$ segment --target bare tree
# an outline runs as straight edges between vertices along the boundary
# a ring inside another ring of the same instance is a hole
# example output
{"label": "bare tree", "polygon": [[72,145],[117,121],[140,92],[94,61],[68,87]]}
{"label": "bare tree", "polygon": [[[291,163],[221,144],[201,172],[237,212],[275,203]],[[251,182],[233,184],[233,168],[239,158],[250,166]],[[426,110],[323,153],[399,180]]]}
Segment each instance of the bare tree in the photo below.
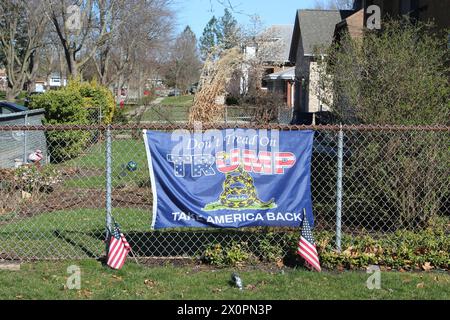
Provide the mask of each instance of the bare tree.
{"label": "bare tree", "polygon": [[157,55],[157,51],[161,48],[167,46],[172,29],[173,14],[169,6],[170,0],[132,0],[126,2],[122,8],[114,13],[119,23],[115,24],[112,29],[112,34],[99,49],[99,53],[94,59],[98,75],[101,80],[102,84],[107,85],[115,84],[116,87],[120,88],[136,70],[142,71],[149,62],[152,55]]}
{"label": "bare tree", "polygon": [[[111,35],[110,27],[113,16],[113,12],[124,4],[125,0],[44,0],[47,16],[50,20],[57,35],[63,50],[69,74],[74,77],[78,76],[81,69],[97,51],[98,47],[102,45]],[[69,7],[75,5],[79,7],[81,12],[79,28],[70,28],[70,22],[71,16],[68,11]]]}
{"label": "bare tree", "polygon": [[43,7],[41,1],[38,0],[24,1],[2,0],[0,3],[0,9],[1,13],[0,18],[0,50],[4,58],[8,80],[7,99],[10,100],[15,98],[23,88],[26,83],[32,79],[37,69],[37,60],[38,52],[42,44],[47,22],[43,14]]}
{"label": "bare tree", "polygon": [[166,79],[170,85],[187,92],[190,85],[199,81],[201,65],[196,36],[188,26],[176,39],[171,49],[170,56],[167,66]]}
{"label": "bare tree", "polygon": [[353,0],[315,0],[314,8],[316,9],[329,10],[348,10],[352,8],[353,6]]}

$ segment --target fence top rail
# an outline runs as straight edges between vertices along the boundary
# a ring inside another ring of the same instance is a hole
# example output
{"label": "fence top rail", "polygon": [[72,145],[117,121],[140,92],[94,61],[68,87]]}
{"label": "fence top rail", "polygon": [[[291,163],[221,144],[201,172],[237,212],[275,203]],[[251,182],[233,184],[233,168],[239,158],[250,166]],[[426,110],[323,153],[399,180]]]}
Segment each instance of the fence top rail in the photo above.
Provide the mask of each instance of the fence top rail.
{"label": "fence top rail", "polygon": [[202,123],[201,128],[188,124],[177,124],[153,123],[151,124],[108,125],[79,125],[73,124],[51,125],[0,125],[0,131],[67,131],[90,130],[96,130],[105,131],[109,128],[111,130],[144,130],[142,129],[161,131],[184,130],[190,130],[229,129],[268,129],[284,131],[300,131],[304,130],[327,131],[338,131],[342,129],[344,131],[418,131],[441,132],[450,132],[450,126],[410,126],[388,125],[313,125],[306,126],[304,125],[290,125],[268,124],[248,124],[242,123],[233,125],[231,124],[214,124]]}

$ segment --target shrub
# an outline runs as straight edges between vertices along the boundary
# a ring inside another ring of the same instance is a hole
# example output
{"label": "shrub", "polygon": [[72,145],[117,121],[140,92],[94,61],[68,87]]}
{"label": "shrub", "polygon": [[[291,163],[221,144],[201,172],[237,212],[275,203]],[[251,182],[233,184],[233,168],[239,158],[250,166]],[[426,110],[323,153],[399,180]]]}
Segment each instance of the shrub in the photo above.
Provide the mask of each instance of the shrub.
{"label": "shrub", "polygon": [[125,109],[119,108],[114,112],[114,116],[112,120],[112,123],[119,124],[127,124],[129,123],[129,119],[127,115],[126,114]]}
{"label": "shrub", "polygon": [[[88,118],[88,111],[83,105],[83,98],[79,92],[70,88],[67,88],[62,90],[45,92],[45,94],[33,96],[30,105],[33,108],[41,108],[45,109],[45,118],[43,123],[51,125],[68,124],[84,125],[89,123]],[[58,163],[78,156],[84,148],[89,138],[89,132],[83,131],[51,131],[46,133],[51,161]]]}
{"label": "shrub", "polygon": [[83,97],[84,107],[89,108],[93,108],[101,110],[102,116],[102,123],[107,124],[111,123],[116,109],[116,105],[114,97],[110,90],[107,88],[97,84],[95,81],[89,82],[71,81],[67,89],[80,92],[81,96]]}
{"label": "shrub", "polygon": [[[89,108],[97,108],[101,110],[103,123],[111,123],[115,109],[115,105],[114,98],[109,90],[96,84],[95,82],[85,83],[73,80],[68,86],[57,91],[49,91],[41,95],[32,96],[30,103],[30,108],[35,109],[45,109],[45,115],[44,124],[55,125],[61,124],[86,125],[91,123]],[[85,131],[52,131],[47,133],[47,138],[51,160],[57,163],[71,159],[79,155],[84,149],[91,136],[89,132]]]}
{"label": "shrub", "polygon": [[[377,265],[386,269],[407,270],[422,270],[441,269],[448,270],[450,262],[450,240],[448,226],[450,225],[448,218],[435,218],[430,227],[419,232],[417,231],[400,230],[394,233],[376,234],[369,234],[356,236],[348,234],[342,234],[342,252],[335,251],[335,233],[324,231],[315,233],[316,244],[322,267],[329,270],[338,269],[360,270],[365,269],[370,265]],[[257,250],[261,262],[278,262],[281,257],[284,261],[294,265],[302,263],[302,259],[296,254],[299,232],[287,232],[277,237],[277,241],[273,241],[273,234],[269,233],[260,240]],[[234,243],[229,247],[224,247],[219,244],[213,244],[207,247],[201,259],[206,263],[218,266],[232,266],[247,263],[253,263],[255,256],[246,243]]]}
{"label": "shrub", "polygon": [[264,238],[259,241],[258,249],[259,251],[259,256],[262,261],[269,262],[276,262],[282,259],[284,254],[283,251],[283,246],[282,244],[278,244],[276,243],[272,233],[268,233]]}
{"label": "shrub", "polygon": [[246,243],[233,242],[229,247],[224,247],[219,244],[212,244],[207,247],[202,255],[202,260],[207,263],[213,265],[221,267],[228,266],[236,266],[248,262],[254,261],[254,255],[250,252]]}
{"label": "shrub", "polygon": [[341,118],[343,122],[377,124],[422,125],[448,124],[450,113],[450,88],[448,83],[450,52],[447,48],[448,37],[446,32],[435,32],[433,24],[413,23],[407,20],[393,20],[384,22],[382,31],[366,31],[363,38],[352,38],[349,34],[344,34],[339,44],[333,45],[320,66],[323,88],[333,88],[335,95],[332,101],[325,101]]}
{"label": "shrub", "polygon": [[277,93],[264,91],[259,90],[255,94],[249,95],[244,97],[240,103],[241,106],[246,107],[255,107],[253,117],[255,122],[264,124],[272,122],[278,120],[279,111],[281,107],[285,105],[282,95]]}

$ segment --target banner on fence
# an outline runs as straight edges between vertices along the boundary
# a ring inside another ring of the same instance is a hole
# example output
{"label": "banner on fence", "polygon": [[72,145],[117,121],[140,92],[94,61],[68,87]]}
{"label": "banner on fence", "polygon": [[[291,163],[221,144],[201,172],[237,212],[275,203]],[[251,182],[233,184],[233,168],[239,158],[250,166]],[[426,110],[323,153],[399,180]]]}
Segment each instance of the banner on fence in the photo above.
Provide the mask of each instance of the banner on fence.
{"label": "banner on fence", "polygon": [[303,210],[306,209],[308,221],[313,226],[310,177],[311,169],[311,157],[314,131],[292,131],[236,129],[191,132],[184,130],[178,130],[170,133],[144,130],[144,135],[153,193],[153,229],[189,227],[237,228],[261,226],[284,227],[299,227],[303,216]]}

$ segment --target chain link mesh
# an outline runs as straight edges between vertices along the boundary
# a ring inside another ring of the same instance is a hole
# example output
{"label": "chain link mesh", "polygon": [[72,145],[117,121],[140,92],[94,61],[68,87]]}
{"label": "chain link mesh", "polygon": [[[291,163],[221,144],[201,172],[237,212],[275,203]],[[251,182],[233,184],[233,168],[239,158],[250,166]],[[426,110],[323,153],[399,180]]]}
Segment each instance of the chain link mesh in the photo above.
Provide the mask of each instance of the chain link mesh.
{"label": "chain link mesh", "polygon": [[[100,258],[105,253],[106,157],[105,134],[107,127],[98,125],[83,126],[0,126],[1,144],[21,133],[44,133],[47,141],[42,160],[16,168],[0,168],[0,259],[15,259],[19,260]],[[449,193],[450,171],[449,143],[450,127],[409,127],[343,126],[343,173],[342,232],[348,235],[371,234],[385,236],[398,230],[422,230],[430,227],[430,222],[437,218],[450,219]],[[283,248],[291,246],[286,240],[285,233],[299,233],[292,229],[255,228],[236,230],[221,230],[177,229],[163,232],[150,230],[152,215],[152,194],[142,129],[170,131],[184,126],[162,124],[148,124],[131,126],[112,126],[112,212],[138,257],[194,257],[199,255],[208,244],[217,243],[225,244],[235,241],[247,243],[251,250],[257,250],[262,238]],[[315,129],[311,178],[314,211],[317,231],[336,232],[337,176],[339,126],[323,126],[307,127],[276,125],[266,126],[242,124],[241,128],[258,128],[288,130]],[[228,125],[210,125],[211,128],[222,129]],[[8,151],[2,149],[1,158]]]}

